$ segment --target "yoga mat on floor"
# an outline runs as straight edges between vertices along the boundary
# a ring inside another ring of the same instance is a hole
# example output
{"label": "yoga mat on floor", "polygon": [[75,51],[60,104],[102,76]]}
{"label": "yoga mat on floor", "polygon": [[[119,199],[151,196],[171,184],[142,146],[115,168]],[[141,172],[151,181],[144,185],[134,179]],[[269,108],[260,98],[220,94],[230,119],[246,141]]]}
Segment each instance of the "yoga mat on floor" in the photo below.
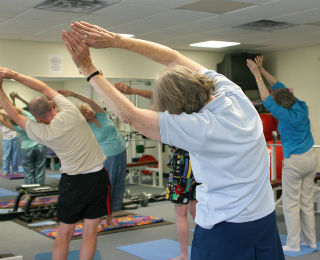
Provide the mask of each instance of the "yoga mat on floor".
{"label": "yoga mat on floor", "polygon": [[55,174],[47,174],[46,177],[51,178],[60,179],[61,178],[61,174],[59,173]]}
{"label": "yoga mat on floor", "polygon": [[[49,253],[40,253],[35,255],[35,260],[51,260],[52,258],[52,254],[48,252]],[[67,259],[70,260],[78,260],[79,258],[80,251],[78,250],[74,251],[70,251],[69,250]],[[101,258],[100,253],[97,249],[93,258],[93,260],[100,260]]]}
{"label": "yoga mat on floor", "polygon": [[[108,231],[114,231],[120,229],[125,229],[144,226],[147,226],[151,224],[164,222],[165,221],[161,218],[154,217],[150,216],[132,215],[126,215],[128,216],[117,217],[112,219],[113,225],[114,226],[110,226],[106,224],[104,220],[102,220],[102,221],[98,228],[98,235],[106,233]],[[54,226],[56,227],[52,227],[48,228],[49,227],[41,228],[34,231],[38,231],[41,234],[53,239],[57,236],[58,226]],[[75,230],[73,236],[74,239],[79,238],[82,236],[83,222],[76,224]]]}
{"label": "yoga mat on floor", "polygon": [[18,179],[24,179],[24,175],[23,173],[15,174],[11,174],[11,173],[7,175],[3,175],[1,174],[0,176],[7,179],[11,180]]}
{"label": "yoga mat on floor", "polygon": [[[36,206],[48,204],[52,204],[57,202],[58,196],[55,196],[51,197],[40,197],[38,202],[34,201],[32,202],[32,206]],[[9,208],[13,207],[15,201],[13,200],[9,200],[7,201],[0,201],[0,209]],[[19,203],[19,207],[21,207],[25,206],[26,202],[27,201],[20,201]],[[1,187],[0,189],[0,197],[1,195]],[[12,195],[17,195],[17,193],[16,193]]]}
{"label": "yoga mat on floor", "polygon": [[0,188],[0,197],[13,196],[15,196],[19,193],[15,192],[2,188]]}
{"label": "yoga mat on floor", "polygon": [[[301,252],[284,251],[285,256],[296,257],[312,253],[320,250],[320,242],[317,242],[317,248],[315,249],[313,249],[309,247],[305,246],[301,246],[300,251]],[[286,243],[287,236],[285,235],[280,234],[280,238],[282,245],[285,245]]]}
{"label": "yoga mat on floor", "polygon": [[[161,240],[157,240],[139,243],[122,246],[116,248],[127,253],[141,258],[147,260],[167,260],[167,259],[179,256],[180,252],[180,247],[178,242],[173,240],[167,239],[159,239]],[[191,247],[189,246],[188,248],[189,252],[189,257],[191,254]]]}

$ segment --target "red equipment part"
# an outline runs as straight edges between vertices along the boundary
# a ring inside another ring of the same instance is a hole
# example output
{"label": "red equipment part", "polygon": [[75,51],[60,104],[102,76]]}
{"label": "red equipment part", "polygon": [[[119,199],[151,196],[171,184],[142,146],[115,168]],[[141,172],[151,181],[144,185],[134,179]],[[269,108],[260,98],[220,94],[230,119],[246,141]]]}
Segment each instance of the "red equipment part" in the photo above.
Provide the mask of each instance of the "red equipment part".
{"label": "red equipment part", "polygon": [[[281,180],[282,178],[282,167],[283,155],[283,151],[282,146],[275,146],[276,154],[276,179]],[[272,152],[271,146],[268,146],[268,149],[270,157],[270,180],[271,178],[271,162],[272,164],[271,157],[271,150]],[[271,144],[274,142],[272,141],[271,141],[266,142]],[[281,144],[281,141],[277,141],[277,144]]]}
{"label": "red equipment part", "polygon": [[[155,161],[155,164],[153,165],[149,165],[150,168],[156,168],[158,167],[158,163],[156,159],[151,155],[144,155],[137,161],[141,162],[146,161]],[[145,170],[141,170],[142,173],[146,175],[152,175],[152,171]]]}
{"label": "red equipment part", "polygon": [[273,117],[271,113],[263,113],[259,114],[262,121],[264,134],[266,141],[268,141],[273,140],[272,136],[272,132],[275,131],[277,131],[277,127],[278,123],[277,119]]}

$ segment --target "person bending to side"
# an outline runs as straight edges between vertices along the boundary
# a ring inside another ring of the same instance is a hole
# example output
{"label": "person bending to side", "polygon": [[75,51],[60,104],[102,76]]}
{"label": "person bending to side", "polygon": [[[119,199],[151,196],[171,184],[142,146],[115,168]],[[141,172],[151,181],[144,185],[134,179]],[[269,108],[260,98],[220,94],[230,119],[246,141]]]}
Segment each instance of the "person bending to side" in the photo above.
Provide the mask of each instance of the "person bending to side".
{"label": "person bending to side", "polygon": [[[171,146],[171,155],[168,162],[168,166],[170,167],[170,171],[167,186],[167,191],[166,198],[175,204],[174,208],[175,210],[176,223],[180,246],[180,255],[174,258],[170,260],[185,260],[189,259],[188,252],[189,223],[188,222],[188,210],[193,219],[195,218],[196,198],[196,188],[197,184],[192,171],[189,154],[187,151]],[[152,91],[133,88],[123,83],[119,82],[114,85],[121,93],[128,95],[136,94],[147,98],[152,99]]]}
{"label": "person bending to side", "polygon": [[111,208],[112,212],[121,210],[122,208],[123,197],[125,192],[126,166],[126,147],[124,138],[106,114],[102,107],[92,100],[85,96],[68,90],[59,90],[58,92],[67,97],[73,97],[86,103],[79,104],[78,107],[80,111],[87,121],[107,159],[104,164],[110,176],[111,192]]}
{"label": "person bending to side", "polygon": [[[282,248],[286,251],[300,251],[300,244],[316,248],[316,237],[313,195],[314,178],[317,170],[318,160],[317,153],[313,147],[314,141],[310,127],[310,122],[308,116],[308,108],[306,103],[295,97],[292,92],[267,71],[263,66],[263,56],[258,56],[253,60],[247,60],[247,65],[256,79],[259,91],[264,105],[274,117],[278,119],[278,130],[280,134],[284,157],[282,173],[282,193],[283,209],[288,236],[285,244]],[[273,91],[270,93],[263,80],[262,76],[266,79],[271,86]]]}
{"label": "person bending to side", "polygon": [[[9,117],[27,133],[28,137],[52,149],[61,160],[61,167],[62,173],[59,185],[59,195],[57,209],[57,213],[59,221],[59,227],[57,236],[54,242],[52,253],[52,259],[59,260],[67,259],[69,244],[74,232],[75,225],[78,221],[83,219],[84,223],[80,253],[80,259],[87,260],[93,258],[96,249],[97,241],[97,230],[101,217],[106,215],[108,208],[106,203],[107,199],[108,183],[107,174],[103,167],[105,157],[96,140],[90,128],[78,109],[67,99],[44,83],[34,78],[22,74],[4,67],[0,67],[0,103],[7,112]],[[33,98],[29,104],[29,111],[35,117],[38,122],[33,121],[24,116],[19,114],[5,94],[2,88],[2,78],[12,79],[44,95]],[[53,100],[59,112],[54,110],[49,100]]]}
{"label": "person bending to side", "polygon": [[[62,38],[80,72],[85,76],[111,111],[123,122],[128,123],[143,135],[160,142],[188,151],[196,181],[202,184],[197,186],[196,225],[190,259],[284,259],[276,222],[274,199],[269,177],[269,157],[263,133],[262,123],[257,112],[239,86],[217,72],[205,68],[196,62],[165,46],[147,41],[125,38],[97,26],[82,22],[77,22],[71,25],[72,32],[62,31]],[[117,47],[138,53],[167,66],[165,70],[157,76],[153,93],[153,102],[155,111],[137,108],[104,77],[98,73],[90,55],[89,46],[98,47]]]}

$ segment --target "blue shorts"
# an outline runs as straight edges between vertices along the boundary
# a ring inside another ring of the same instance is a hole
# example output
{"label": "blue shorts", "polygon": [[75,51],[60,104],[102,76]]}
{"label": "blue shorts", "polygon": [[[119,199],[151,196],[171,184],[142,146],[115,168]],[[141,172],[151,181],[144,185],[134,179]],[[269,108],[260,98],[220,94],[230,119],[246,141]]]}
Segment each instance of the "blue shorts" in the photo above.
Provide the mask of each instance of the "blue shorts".
{"label": "blue shorts", "polygon": [[254,259],[269,260],[285,260],[280,239],[276,222],[276,218],[275,211],[265,217],[251,222],[239,223],[223,222],[215,225],[212,229],[204,229],[197,225],[195,229],[194,236],[192,244],[191,257],[192,260],[203,260],[208,259],[212,260],[216,259],[221,260],[250,260]]}

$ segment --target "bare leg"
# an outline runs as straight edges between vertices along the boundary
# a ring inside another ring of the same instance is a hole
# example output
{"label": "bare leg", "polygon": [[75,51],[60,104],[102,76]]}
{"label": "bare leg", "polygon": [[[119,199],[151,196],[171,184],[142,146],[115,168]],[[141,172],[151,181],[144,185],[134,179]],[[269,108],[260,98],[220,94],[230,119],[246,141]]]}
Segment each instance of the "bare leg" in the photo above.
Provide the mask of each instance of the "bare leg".
{"label": "bare leg", "polygon": [[54,242],[53,248],[52,251],[52,260],[63,260],[67,259],[69,246],[71,238],[72,238],[74,232],[75,224],[67,224],[60,222],[60,226],[59,227],[57,236]]}
{"label": "bare leg", "polygon": [[80,252],[80,260],[88,260],[93,259],[96,250],[97,242],[97,236],[98,226],[101,220],[102,219],[98,218],[96,219],[84,219],[83,231],[82,238],[82,242]]}
{"label": "bare leg", "polygon": [[188,258],[188,240],[189,234],[188,213],[188,204],[175,204],[175,213],[177,230],[179,239],[180,247],[180,255],[174,258],[170,258],[170,260],[187,260]]}
{"label": "bare leg", "polygon": [[193,219],[194,221],[195,219],[196,211],[196,207],[197,201],[195,200],[190,200],[188,205],[189,207],[189,211]]}

